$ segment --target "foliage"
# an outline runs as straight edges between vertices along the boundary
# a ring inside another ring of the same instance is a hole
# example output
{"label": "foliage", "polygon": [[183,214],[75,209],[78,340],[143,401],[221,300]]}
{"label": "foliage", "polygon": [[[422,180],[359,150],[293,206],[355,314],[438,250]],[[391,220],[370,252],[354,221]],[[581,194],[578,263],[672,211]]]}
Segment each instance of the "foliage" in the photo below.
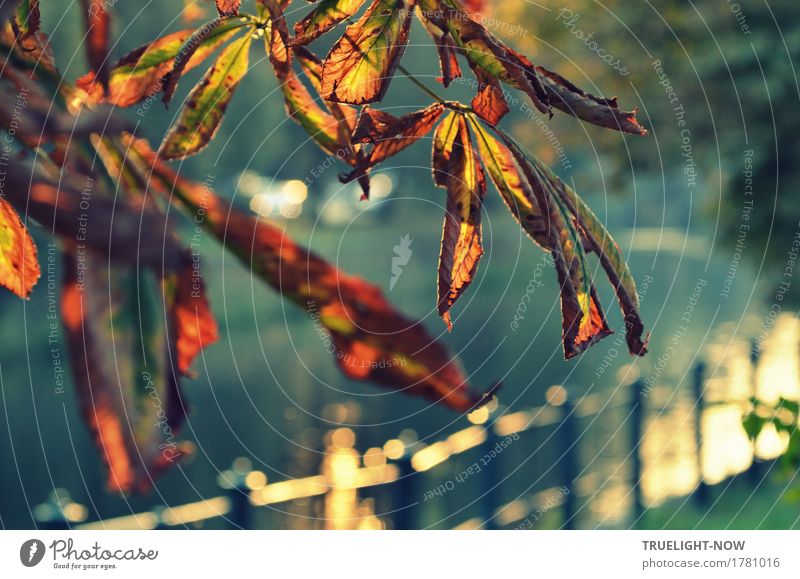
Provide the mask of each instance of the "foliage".
{"label": "foliage", "polygon": [[743,427],[751,441],[755,441],[765,429],[772,428],[778,433],[788,437],[788,445],[786,451],[780,456],[780,462],[785,472],[791,474],[795,473],[800,466],[800,430],[798,426],[800,422],[800,403],[781,397],[774,405],[754,397],[750,399],[751,410],[743,417]]}
{"label": "foliage", "polygon": [[[564,355],[571,358],[611,333],[595,289],[589,254],[596,253],[623,310],[628,348],[634,356],[647,353],[634,279],[613,239],[579,196],[497,124],[509,110],[503,85],[524,92],[541,114],[558,110],[598,126],[643,136],[635,111],[622,111],[615,100],[593,96],[500,42],[457,0],[322,0],[291,28],[285,19],[283,0],[257,0],[254,13],[243,12],[239,1],[216,1],[218,16],[202,26],[155,39],[110,63],[110,12],[106,2],[84,1],[87,59],[92,69],[72,85],[59,76],[47,38],[39,29],[38,2],[21,2],[13,13],[3,12],[2,50],[6,60],[0,85],[8,102],[25,93],[25,110],[5,111],[0,121],[14,143],[0,204],[3,234],[0,284],[26,298],[40,274],[33,243],[14,208],[43,225],[61,240],[65,269],[61,305],[76,390],[86,422],[108,468],[108,488],[123,492],[147,490],[154,475],[192,450],[174,439],[188,408],[179,384],[203,349],[218,339],[218,330],[191,252],[180,240],[169,206],[173,202],[241,259],[259,277],[318,321],[331,335],[336,363],[346,376],[421,395],[463,413],[489,400],[497,386],[476,394],[456,361],[421,325],[393,309],[377,287],[341,271],[291,241],[281,229],[236,208],[206,186],[186,180],[166,162],[201,152],[215,136],[239,83],[248,72],[252,42],[260,40],[285,97],[286,111],[324,151],[343,160],[350,169],[339,177],[344,182],[357,181],[368,198],[371,169],[432,133],[432,179],[446,194],[446,207],[438,272],[437,311],[452,329],[451,311],[474,278],[483,252],[480,220],[489,180],[531,240],[552,256],[561,291]],[[445,87],[462,73],[458,59],[466,61],[479,83],[470,106],[441,98],[417,80],[400,64],[413,20],[421,21],[436,45]],[[112,111],[161,96],[168,105],[185,72],[212,60],[201,80],[192,89],[156,152]],[[376,108],[399,70],[435,101],[425,108],[398,117]],[[322,59],[309,46],[347,19],[354,19]],[[141,427],[156,419],[160,429]]]}

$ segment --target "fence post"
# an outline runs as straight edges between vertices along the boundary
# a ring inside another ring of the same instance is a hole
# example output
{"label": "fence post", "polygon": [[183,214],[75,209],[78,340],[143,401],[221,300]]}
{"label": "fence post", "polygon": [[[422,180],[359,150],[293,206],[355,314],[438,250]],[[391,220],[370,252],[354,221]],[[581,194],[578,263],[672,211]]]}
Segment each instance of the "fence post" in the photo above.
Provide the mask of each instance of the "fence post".
{"label": "fence post", "polygon": [[[494,462],[499,459],[499,454],[494,460],[482,466],[481,475],[483,500],[481,502],[483,525],[483,529],[488,530],[494,530],[498,528],[497,523],[495,518],[495,514],[500,505],[499,496],[499,478],[497,474],[499,472],[498,465]],[[481,447],[484,452],[484,457],[490,454],[500,440],[495,431],[494,419],[487,423],[486,432],[486,438]]]}
{"label": "fence post", "polygon": [[230,509],[228,518],[235,527],[241,529],[251,529],[252,507],[250,501],[250,490],[246,482],[247,477],[252,466],[248,459],[241,457],[235,459],[231,468],[221,473],[218,478],[218,485],[227,492],[230,502]]}
{"label": "fence post", "polygon": [[411,464],[411,454],[407,448],[403,455],[396,460],[399,472],[397,481],[390,486],[392,501],[392,506],[394,510],[393,520],[394,530],[413,530],[415,521],[414,518],[415,504],[421,499],[413,493],[415,493],[415,485],[414,480],[415,472]]}
{"label": "fence post", "polygon": [[692,378],[693,395],[695,404],[694,425],[696,455],[698,474],[698,484],[693,494],[694,500],[701,506],[707,506],[710,498],[710,490],[703,476],[703,443],[702,422],[705,411],[705,398],[704,394],[705,376],[705,363],[700,361],[695,364],[693,371]]}
{"label": "fence post", "polygon": [[631,431],[631,482],[633,493],[633,519],[635,527],[644,512],[644,504],[642,486],[642,476],[643,468],[641,452],[641,447],[643,439],[644,422],[646,418],[644,388],[644,382],[640,377],[631,383],[630,409]]}
{"label": "fence post", "polygon": [[[764,463],[758,460],[755,453],[755,441],[751,441],[752,457],[752,461],[750,466],[746,471],[745,475],[752,486],[757,486],[762,481],[764,474]],[[750,356],[751,372],[751,397],[757,398],[758,394],[756,374],[760,355],[760,348],[759,343],[755,338],[751,342]]]}
{"label": "fence post", "polygon": [[561,443],[562,478],[566,491],[563,505],[564,521],[562,528],[572,530],[576,528],[577,501],[575,489],[578,470],[577,443],[577,434],[575,408],[566,389],[562,385],[563,393],[563,399],[557,407],[561,412],[558,439]]}

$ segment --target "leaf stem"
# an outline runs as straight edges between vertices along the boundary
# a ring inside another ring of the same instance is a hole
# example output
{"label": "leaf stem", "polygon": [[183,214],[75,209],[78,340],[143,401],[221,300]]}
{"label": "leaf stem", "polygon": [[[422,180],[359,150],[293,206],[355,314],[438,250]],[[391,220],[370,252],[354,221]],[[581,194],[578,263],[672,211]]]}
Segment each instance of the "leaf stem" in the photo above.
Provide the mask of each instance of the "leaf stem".
{"label": "leaf stem", "polygon": [[397,67],[409,80],[424,92],[428,95],[433,98],[438,102],[444,104],[446,101],[414,76],[412,73],[401,64]]}
{"label": "leaf stem", "polygon": [[474,112],[471,107],[460,102],[447,100],[437,94],[423,83],[401,64],[397,66],[399,71],[421,90],[439,103],[452,110],[463,113],[469,113]]}

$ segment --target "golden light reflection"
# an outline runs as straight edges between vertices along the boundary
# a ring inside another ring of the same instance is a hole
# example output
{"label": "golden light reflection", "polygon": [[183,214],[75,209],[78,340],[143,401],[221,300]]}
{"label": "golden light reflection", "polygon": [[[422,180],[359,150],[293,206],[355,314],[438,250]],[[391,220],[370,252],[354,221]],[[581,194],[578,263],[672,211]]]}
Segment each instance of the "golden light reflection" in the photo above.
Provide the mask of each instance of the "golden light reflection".
{"label": "golden light reflection", "polygon": [[467,415],[467,417],[470,422],[474,424],[484,424],[488,420],[490,413],[487,407],[484,406]]}
{"label": "golden light reflection", "polygon": [[562,386],[558,385],[554,385],[549,388],[546,392],[546,398],[549,404],[553,406],[561,406],[566,402],[567,398],[567,393],[566,389]]}
{"label": "golden light reflection", "polygon": [[445,461],[453,455],[458,454],[475,447],[484,442],[487,436],[485,428],[478,426],[472,426],[452,434],[447,439],[432,444],[415,453],[411,459],[412,468],[420,472],[428,470]]}
{"label": "golden light reflection", "polygon": [[527,411],[521,411],[505,415],[497,419],[495,423],[495,431],[500,436],[506,436],[525,430],[529,425],[532,419],[531,413]]}
{"label": "golden light reflection", "polygon": [[385,443],[383,449],[385,454],[388,459],[395,460],[400,459],[403,455],[405,451],[405,445],[401,440],[397,439],[391,439]]}
{"label": "golden light reflection", "polygon": [[364,454],[363,458],[363,462],[366,467],[378,467],[386,465],[386,457],[383,450],[380,448],[374,447],[368,449]]}
{"label": "golden light reflection", "polygon": [[352,448],[355,443],[355,433],[350,428],[340,428],[333,431],[331,438],[332,445],[338,448]]}
{"label": "golden light reflection", "polygon": [[259,490],[266,486],[267,480],[265,473],[258,471],[252,471],[246,475],[245,482],[247,488],[254,491]]}

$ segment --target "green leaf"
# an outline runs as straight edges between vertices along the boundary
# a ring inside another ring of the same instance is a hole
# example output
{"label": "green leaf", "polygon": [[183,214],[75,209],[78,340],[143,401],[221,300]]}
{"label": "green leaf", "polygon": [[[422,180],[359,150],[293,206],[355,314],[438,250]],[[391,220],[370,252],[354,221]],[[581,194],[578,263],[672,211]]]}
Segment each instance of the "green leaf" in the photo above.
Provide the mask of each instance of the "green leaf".
{"label": "green leaf", "polygon": [[193,89],[184,105],[178,118],[170,128],[161,146],[159,153],[162,158],[169,159],[182,158],[202,150],[214,136],[220,124],[225,111],[236,88],[248,69],[248,53],[252,39],[252,35],[246,35],[228,46],[219,57],[212,68],[208,71],[198,85]]}
{"label": "green leaf", "polygon": [[742,422],[743,429],[747,435],[751,440],[755,440],[763,428],[766,421],[765,419],[759,416],[753,411],[745,416]]}
{"label": "green leaf", "polygon": [[800,413],[800,404],[798,401],[790,400],[781,396],[779,400],[778,408],[782,408],[794,414],[796,419]]}

